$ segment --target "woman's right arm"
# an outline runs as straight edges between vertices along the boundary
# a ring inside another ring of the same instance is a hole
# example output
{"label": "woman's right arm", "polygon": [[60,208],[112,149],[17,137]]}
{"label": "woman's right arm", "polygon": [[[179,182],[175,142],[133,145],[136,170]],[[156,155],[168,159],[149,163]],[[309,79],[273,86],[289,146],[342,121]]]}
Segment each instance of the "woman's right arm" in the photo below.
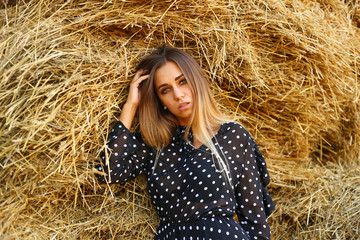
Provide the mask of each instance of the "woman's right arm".
{"label": "woman's right arm", "polygon": [[126,102],[123,108],[120,116],[119,119],[124,125],[127,129],[130,129],[135,115],[141,99],[139,87],[142,82],[147,79],[148,79],[149,75],[142,75],[147,72],[143,70],[138,70],[140,71],[137,71],[134,77],[132,82],[130,83],[130,87],[128,97]]}
{"label": "woman's right arm", "polygon": [[128,129],[125,126],[122,122],[118,121],[114,126],[108,136],[108,142],[104,150],[100,153],[101,163],[94,168],[102,173],[100,174],[96,174],[97,179],[101,182],[106,183],[122,183],[133,179],[140,174],[146,171],[149,158],[152,154],[151,148],[142,141],[141,136],[137,136]]}
{"label": "woman's right arm", "polygon": [[115,183],[119,183],[128,181],[134,178],[145,170],[148,158],[152,154],[149,147],[145,145],[140,136],[136,136],[129,130],[132,124],[133,119],[135,115],[141,98],[140,97],[139,87],[142,81],[146,80],[149,75],[143,75],[144,71],[140,70],[135,75],[133,80],[130,85],[128,98],[123,108],[118,122],[114,126],[108,136],[108,142],[104,150],[100,155],[101,160],[101,164],[96,166],[95,169],[103,173],[96,175],[100,182]]}

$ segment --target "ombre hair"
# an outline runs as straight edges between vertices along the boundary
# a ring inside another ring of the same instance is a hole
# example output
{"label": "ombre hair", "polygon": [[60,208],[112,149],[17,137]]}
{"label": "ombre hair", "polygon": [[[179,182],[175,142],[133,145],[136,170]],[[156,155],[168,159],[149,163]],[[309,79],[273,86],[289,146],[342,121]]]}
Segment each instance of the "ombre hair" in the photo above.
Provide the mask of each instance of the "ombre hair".
{"label": "ombre hair", "polygon": [[228,170],[227,161],[224,161],[225,156],[220,156],[219,152],[212,141],[213,130],[219,128],[221,124],[229,121],[229,118],[219,111],[208,84],[199,65],[191,55],[177,48],[163,46],[153,52],[140,62],[136,70],[144,69],[149,74],[149,78],[143,82],[140,88],[141,100],[138,110],[139,112],[139,119],[140,131],[146,144],[157,149],[158,153],[163,148],[168,145],[175,131],[179,126],[176,117],[169,111],[164,109],[160,100],[157,95],[154,84],[154,76],[157,69],[158,69],[169,61],[173,61],[181,70],[193,94],[193,110],[186,127],[184,138],[188,142],[188,135],[190,128],[198,140],[203,144],[208,147],[218,160],[218,166],[220,166],[221,171]]}

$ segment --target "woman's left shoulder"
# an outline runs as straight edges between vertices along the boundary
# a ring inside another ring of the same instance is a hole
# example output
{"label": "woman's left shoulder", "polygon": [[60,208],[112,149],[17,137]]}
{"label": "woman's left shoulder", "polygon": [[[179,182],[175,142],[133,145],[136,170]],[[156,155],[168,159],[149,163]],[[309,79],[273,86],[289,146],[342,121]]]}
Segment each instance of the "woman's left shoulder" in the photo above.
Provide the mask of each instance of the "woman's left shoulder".
{"label": "woman's left shoulder", "polygon": [[222,133],[222,134],[229,135],[235,135],[240,137],[240,135],[241,133],[241,136],[250,137],[251,137],[249,132],[239,123],[234,121],[230,121],[230,122],[223,123],[221,127]]}

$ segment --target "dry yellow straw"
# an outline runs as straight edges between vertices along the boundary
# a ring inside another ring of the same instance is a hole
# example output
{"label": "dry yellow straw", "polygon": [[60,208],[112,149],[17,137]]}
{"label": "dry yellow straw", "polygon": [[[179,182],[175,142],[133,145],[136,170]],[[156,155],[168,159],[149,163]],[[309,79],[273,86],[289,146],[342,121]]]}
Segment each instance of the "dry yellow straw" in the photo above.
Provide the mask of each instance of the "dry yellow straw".
{"label": "dry yellow straw", "polygon": [[128,84],[140,59],[157,46],[164,44],[182,48],[196,58],[204,70],[221,109],[243,124],[253,135],[267,160],[272,178],[270,191],[277,205],[276,210],[269,219],[274,239],[358,239],[360,226],[359,136],[360,18],[359,2],[323,1],[280,1],[276,0],[246,1],[209,0],[205,1],[176,0],[168,1],[144,1],[138,0],[116,1],[85,0],[75,1],[45,0],[5,1],[0,2],[0,148],[1,152],[0,161],[0,235],[5,239],[153,239],[158,219],[146,192],[144,176],[121,186],[104,186],[97,183],[92,169],[105,145],[107,132],[116,119],[126,98]]}

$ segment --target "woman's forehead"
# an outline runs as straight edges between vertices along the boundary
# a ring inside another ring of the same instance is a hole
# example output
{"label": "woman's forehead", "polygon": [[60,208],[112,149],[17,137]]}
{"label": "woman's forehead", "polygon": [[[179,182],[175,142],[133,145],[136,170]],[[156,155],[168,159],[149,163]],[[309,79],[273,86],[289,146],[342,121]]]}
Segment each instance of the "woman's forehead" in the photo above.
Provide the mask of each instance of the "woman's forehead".
{"label": "woman's forehead", "polygon": [[172,61],[169,61],[167,62],[156,70],[154,74],[154,81],[156,86],[158,86],[164,83],[177,80],[177,79],[183,75],[183,73],[179,67],[176,63]]}

